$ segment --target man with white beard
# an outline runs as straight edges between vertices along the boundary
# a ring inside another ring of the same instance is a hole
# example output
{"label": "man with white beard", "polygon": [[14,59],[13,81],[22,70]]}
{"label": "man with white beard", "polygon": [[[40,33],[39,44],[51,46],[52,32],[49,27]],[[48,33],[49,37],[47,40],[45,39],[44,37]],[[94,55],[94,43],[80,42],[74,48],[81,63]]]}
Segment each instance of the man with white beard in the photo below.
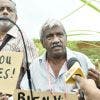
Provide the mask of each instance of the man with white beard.
{"label": "man with white beard", "polygon": [[[19,52],[23,52],[24,56],[23,63],[21,67],[19,78],[19,80],[18,80],[16,88],[21,88],[19,87],[20,83],[20,82],[26,70],[26,60],[24,47],[21,35],[20,33],[14,24],[13,25],[10,21],[6,20],[2,20],[0,19],[0,51],[12,51]],[[16,22],[18,18],[16,8],[16,4],[11,0],[0,0],[0,18],[5,18],[5,19],[8,18],[14,22],[16,23]],[[36,50],[36,48],[34,44],[34,42],[33,44],[31,40],[31,42],[27,40],[26,36],[25,35],[24,33],[23,36],[24,34],[24,38],[27,50],[28,56],[28,60],[29,62],[27,63],[31,63],[32,60],[38,56],[38,54]],[[0,90],[1,93],[3,91],[1,90]],[[7,99],[3,99],[1,100],[5,100]]]}

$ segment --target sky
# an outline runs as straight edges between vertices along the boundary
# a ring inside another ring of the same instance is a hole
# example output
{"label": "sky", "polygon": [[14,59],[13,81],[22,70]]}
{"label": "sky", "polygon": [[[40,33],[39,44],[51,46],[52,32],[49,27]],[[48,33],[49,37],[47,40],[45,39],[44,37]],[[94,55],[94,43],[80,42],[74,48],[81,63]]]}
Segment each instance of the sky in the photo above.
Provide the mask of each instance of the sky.
{"label": "sky", "polygon": [[[14,0],[16,4],[16,7],[17,7],[18,19],[17,23],[19,26],[26,34],[28,36],[28,38],[33,39],[33,38],[39,38],[39,33],[40,33],[41,27],[47,19],[49,19],[49,18],[54,18],[54,19],[57,19],[60,20],[64,26],[66,30],[67,34],[78,34],[79,32],[81,32],[82,34],[87,34],[88,33],[88,34],[92,34],[93,33],[93,34],[96,33],[97,35],[96,36],[97,38],[95,38],[96,40],[99,39],[100,40],[100,38],[98,38],[98,33],[100,33],[100,12],[98,12],[92,8],[86,5],[84,5],[84,3],[81,1],[80,0]],[[96,2],[92,3],[98,7],[100,7],[100,1],[99,0],[96,0]],[[75,9],[78,9],[79,7],[81,7],[78,11],[74,12],[73,14],[71,14],[72,12],[75,11]],[[74,36],[75,39],[78,39],[79,38],[80,39],[80,36],[77,38],[77,36]],[[92,39],[93,38],[94,39],[95,36],[94,35],[90,35],[93,36],[90,39]],[[73,39],[73,36],[71,38],[68,39]],[[84,39],[89,39],[85,37]],[[85,30],[85,31],[81,31],[81,30]],[[80,30],[80,31],[77,31],[77,30]],[[89,30],[89,31],[86,31],[86,30]],[[96,32],[93,32],[93,31],[96,31]],[[81,6],[83,6],[82,8]],[[70,16],[68,16],[69,14]]]}

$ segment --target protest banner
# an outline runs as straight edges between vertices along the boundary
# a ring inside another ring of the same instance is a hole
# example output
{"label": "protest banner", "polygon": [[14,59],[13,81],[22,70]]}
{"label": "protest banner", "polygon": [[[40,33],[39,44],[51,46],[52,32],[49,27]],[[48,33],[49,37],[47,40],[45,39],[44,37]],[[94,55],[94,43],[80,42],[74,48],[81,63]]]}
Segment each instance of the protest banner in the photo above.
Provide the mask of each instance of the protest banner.
{"label": "protest banner", "polygon": [[22,52],[13,52],[9,51],[5,52],[7,51],[4,51],[0,52],[0,91],[3,93],[9,94],[13,94],[13,93],[16,88],[17,81],[19,76],[21,64],[22,64],[23,54]]}
{"label": "protest banner", "polygon": [[75,94],[68,94],[57,92],[55,92],[51,93],[50,91],[40,92],[33,92],[33,99],[31,99],[30,91],[28,90],[15,90],[14,95],[13,93],[14,100],[78,100],[77,95]]}

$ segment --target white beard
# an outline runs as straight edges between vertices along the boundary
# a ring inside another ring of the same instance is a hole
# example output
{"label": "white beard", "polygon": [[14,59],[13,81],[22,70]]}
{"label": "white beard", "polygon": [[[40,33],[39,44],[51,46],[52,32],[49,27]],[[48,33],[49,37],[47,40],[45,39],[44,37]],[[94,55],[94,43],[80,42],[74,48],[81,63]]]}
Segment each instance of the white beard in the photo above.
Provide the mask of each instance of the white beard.
{"label": "white beard", "polygon": [[0,27],[5,26],[9,26],[11,23],[10,22],[6,20],[7,21],[1,20],[0,23]]}
{"label": "white beard", "polygon": [[1,20],[0,23],[0,30],[7,28],[9,28],[13,26],[13,24],[9,21],[5,20],[7,21],[4,20]]}

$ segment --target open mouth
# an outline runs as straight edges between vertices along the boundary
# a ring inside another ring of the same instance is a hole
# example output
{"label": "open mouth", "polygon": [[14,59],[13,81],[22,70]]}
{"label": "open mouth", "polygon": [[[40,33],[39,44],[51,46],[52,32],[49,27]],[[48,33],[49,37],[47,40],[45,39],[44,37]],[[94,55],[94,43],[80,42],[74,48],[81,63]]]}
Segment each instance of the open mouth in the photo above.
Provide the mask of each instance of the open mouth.
{"label": "open mouth", "polygon": [[52,48],[61,48],[63,46],[59,45],[53,45]]}

